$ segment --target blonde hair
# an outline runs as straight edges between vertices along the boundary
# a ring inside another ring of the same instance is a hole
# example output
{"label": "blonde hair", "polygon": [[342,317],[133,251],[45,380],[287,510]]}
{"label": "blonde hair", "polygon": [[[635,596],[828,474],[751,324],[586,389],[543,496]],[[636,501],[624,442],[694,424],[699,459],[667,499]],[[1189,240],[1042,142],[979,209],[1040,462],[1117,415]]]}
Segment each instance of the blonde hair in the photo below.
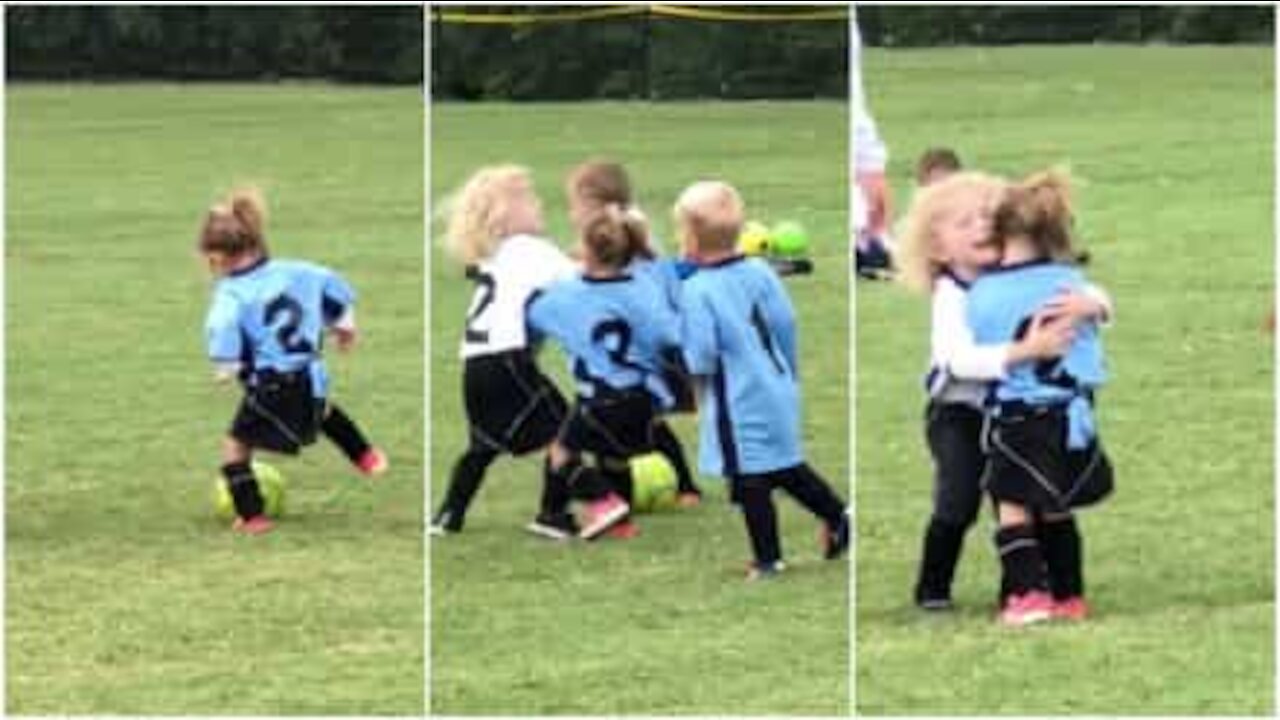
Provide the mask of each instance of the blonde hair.
{"label": "blonde hair", "polygon": [[722,251],[734,248],[742,228],[744,216],[744,205],[741,196],[733,186],[721,181],[700,181],[689,186],[681,194],[674,205],[673,214],[679,231],[686,240],[693,240],[698,251]]}
{"label": "blonde hair", "polygon": [[935,249],[934,228],[939,219],[964,204],[976,201],[988,207],[994,207],[1001,197],[1007,185],[1006,181],[996,176],[974,171],[963,171],[951,175],[931,185],[918,189],[912,199],[911,206],[899,224],[897,233],[898,247],[895,258],[900,269],[898,279],[914,291],[930,292],[934,281],[944,269],[944,264],[937,260]]}
{"label": "blonde hair", "polygon": [[526,202],[540,208],[529,171],[525,167],[514,165],[485,166],[475,172],[459,190],[444,203],[447,226],[445,241],[447,250],[462,263],[470,265],[492,255],[503,239],[517,234],[541,234],[543,230],[539,211],[532,220],[513,217],[512,209],[517,203]]}
{"label": "blonde hair", "polygon": [[996,241],[1002,243],[1011,237],[1024,236],[1030,241],[1040,255],[1061,261],[1075,259],[1071,190],[1072,184],[1069,172],[1061,168],[1051,168],[1028,176],[1008,189],[995,211],[993,222],[993,230]]}
{"label": "blonde hair", "polygon": [[233,258],[252,253],[263,254],[267,251],[265,237],[266,209],[264,197],[258,188],[247,186],[234,189],[220,202],[211,207],[206,214],[198,239],[198,249],[204,254],[219,253]]}

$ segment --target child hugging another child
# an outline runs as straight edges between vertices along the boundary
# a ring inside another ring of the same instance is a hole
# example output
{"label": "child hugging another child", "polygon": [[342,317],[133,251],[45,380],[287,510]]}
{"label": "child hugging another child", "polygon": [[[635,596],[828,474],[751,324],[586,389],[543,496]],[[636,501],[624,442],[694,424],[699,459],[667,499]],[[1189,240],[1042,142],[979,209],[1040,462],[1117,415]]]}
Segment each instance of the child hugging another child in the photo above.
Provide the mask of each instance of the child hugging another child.
{"label": "child hugging another child", "polygon": [[239,189],[206,213],[197,248],[218,280],[205,324],[208,353],[220,382],[239,378],[245,394],[223,443],[222,470],[237,516],[232,528],[237,532],[256,535],[270,531],[274,526],[264,512],[264,501],[250,461],[255,449],[294,455],[322,434],[336,444],[359,471],[370,476],[385,472],[389,463],[382,451],[370,445],[353,420],[329,398],[329,381],[321,355],[325,331],[331,332],[340,351],[355,346],[354,289],[340,276],[328,268],[309,262],[269,258],[265,235],[266,205],[257,190]]}
{"label": "child hugging another child", "polygon": [[[451,201],[447,240],[452,255],[465,265],[467,277],[475,284],[461,343],[463,363],[462,393],[469,425],[468,446],[453,466],[448,490],[430,526],[433,536],[461,532],[467,512],[489,466],[502,454],[517,456],[548,449],[567,413],[567,404],[556,385],[539,370],[525,323],[525,306],[537,292],[556,281],[576,275],[576,264],[543,236],[542,209],[527,170],[517,166],[494,166],[478,169]],[[578,532],[574,518],[560,508],[550,470],[546,470],[540,511],[528,528],[535,534],[566,540]]]}
{"label": "child hugging another child", "polygon": [[[992,217],[1007,184],[1001,179],[978,172],[951,172],[918,189],[900,230],[900,279],[913,289],[932,295],[931,362],[925,385],[929,398],[925,414],[925,434],[934,465],[933,508],[924,535],[922,553],[914,595],[916,603],[925,610],[946,610],[952,608],[951,587],[966,532],[976,519],[983,495],[982,479],[987,460],[983,447],[984,409],[991,382],[1004,378],[1010,369],[1026,362],[1060,357],[1073,340],[1072,320],[1041,312],[1021,336],[978,345],[968,323],[969,289],[984,271],[1000,262],[1000,249],[991,242]],[[1089,287],[1088,297],[1070,292],[1057,297],[1042,311],[1071,309],[1084,314],[1108,312],[1108,302],[1102,292]]]}
{"label": "child hugging another child", "polygon": [[1088,283],[1075,263],[1068,178],[1051,170],[1036,174],[1009,188],[994,211],[993,239],[1002,254],[1001,265],[983,274],[970,289],[967,316],[978,344],[1016,342],[1027,335],[1041,316],[1071,319],[1072,341],[1061,356],[1013,365],[994,385],[988,397],[989,430],[986,439],[990,456],[985,485],[997,503],[999,528],[995,536],[1002,567],[1000,622],[1009,625],[1023,625],[1051,618],[1084,619],[1088,612],[1084,597],[1082,541],[1071,510],[1099,502],[1113,490],[1113,471],[1099,440],[1094,414],[1095,390],[1107,379],[1097,323],[1108,315],[1107,306],[1085,292]]}
{"label": "child hugging another child", "polygon": [[822,521],[821,538],[825,558],[836,559],[846,552],[849,540],[849,520],[843,499],[805,462],[801,439],[800,399],[794,314],[786,291],[775,271],[762,260],[743,256],[735,249],[745,213],[738,191],[725,183],[707,181],[689,186],[680,196],[673,210],[684,255],[698,264],[698,271],[685,282],[682,300],[683,310],[682,347],[686,366],[699,385],[700,432],[699,463],[704,472],[725,477],[743,513],[753,553],[747,576],[749,580],[774,576],[784,568],[772,490],[779,486]]}

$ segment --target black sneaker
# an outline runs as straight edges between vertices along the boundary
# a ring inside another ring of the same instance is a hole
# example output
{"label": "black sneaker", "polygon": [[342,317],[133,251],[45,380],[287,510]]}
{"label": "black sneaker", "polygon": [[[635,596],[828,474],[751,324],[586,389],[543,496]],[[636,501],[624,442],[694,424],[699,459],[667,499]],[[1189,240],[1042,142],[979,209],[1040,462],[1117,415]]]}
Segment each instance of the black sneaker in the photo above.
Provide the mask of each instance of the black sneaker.
{"label": "black sneaker", "polygon": [[892,259],[881,241],[873,239],[863,247],[855,248],[855,271],[858,276],[867,279],[886,279],[892,274]]}
{"label": "black sneaker", "polygon": [[952,601],[949,597],[923,597],[917,599],[916,604],[922,610],[932,613],[939,613],[952,611],[954,607]]}
{"label": "black sneaker", "polygon": [[429,534],[434,537],[441,537],[447,535],[461,533],[463,526],[462,520],[451,512],[447,510],[441,510],[433,519],[429,528]]}
{"label": "black sneaker", "polygon": [[832,560],[840,558],[847,552],[850,540],[850,521],[846,514],[834,528],[828,524],[824,524],[821,530],[821,536],[825,559]]}
{"label": "black sneaker", "polygon": [[572,515],[567,513],[549,514],[541,513],[526,526],[526,530],[536,535],[556,541],[565,541],[577,536],[579,532],[578,524]]}

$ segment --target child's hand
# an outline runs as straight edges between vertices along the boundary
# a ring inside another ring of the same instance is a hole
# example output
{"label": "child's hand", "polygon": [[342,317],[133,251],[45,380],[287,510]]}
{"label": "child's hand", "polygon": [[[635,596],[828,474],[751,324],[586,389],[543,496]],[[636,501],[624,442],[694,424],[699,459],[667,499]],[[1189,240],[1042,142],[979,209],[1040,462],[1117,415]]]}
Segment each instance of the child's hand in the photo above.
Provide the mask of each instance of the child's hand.
{"label": "child's hand", "polygon": [[1056,358],[1065,354],[1075,337],[1074,319],[1064,315],[1054,315],[1042,310],[1033,317],[1025,336],[1010,348],[1008,361],[1009,365],[1027,360]]}
{"label": "child's hand", "polygon": [[1107,313],[1107,308],[1095,298],[1076,290],[1064,289],[1040,308],[1040,313],[1045,315],[1070,318],[1073,322],[1086,321],[1104,321]]}
{"label": "child's hand", "polygon": [[214,370],[214,382],[218,384],[227,384],[238,378],[241,366],[237,363],[218,364]]}
{"label": "child's hand", "polygon": [[353,349],[357,342],[358,338],[358,332],[353,328],[335,328],[330,329],[337,348],[340,352],[348,352]]}

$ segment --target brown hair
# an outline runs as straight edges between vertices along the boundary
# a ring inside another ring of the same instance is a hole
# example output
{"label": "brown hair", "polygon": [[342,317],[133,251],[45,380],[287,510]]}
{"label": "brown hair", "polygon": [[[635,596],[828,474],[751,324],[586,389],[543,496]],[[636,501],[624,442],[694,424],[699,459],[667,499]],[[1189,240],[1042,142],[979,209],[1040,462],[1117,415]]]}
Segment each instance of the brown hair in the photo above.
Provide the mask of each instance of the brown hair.
{"label": "brown hair", "polygon": [[930,174],[940,169],[951,173],[961,171],[963,167],[960,158],[953,149],[945,147],[933,147],[928,149],[920,156],[916,166],[916,178],[918,184],[923,184]]}
{"label": "brown hair", "polygon": [[230,257],[237,257],[249,254],[266,254],[267,250],[264,233],[266,218],[265,200],[258,188],[244,187],[232,190],[224,200],[210,208],[206,215],[198,240],[198,249],[205,254],[220,253]]}
{"label": "brown hair", "polygon": [[590,208],[599,208],[611,203],[626,207],[632,203],[632,188],[629,177],[621,164],[605,160],[590,160],[581,164],[572,170],[567,181],[567,191],[570,197]]}
{"label": "brown hair", "polygon": [[1052,169],[1032,174],[1009,188],[996,209],[993,222],[993,233],[996,240],[1002,243],[1011,237],[1026,236],[1040,255],[1059,260],[1075,260],[1077,256],[1074,246],[1073,227],[1073,215],[1071,207],[1071,181],[1068,172],[1058,169]]}
{"label": "brown hair", "polygon": [[571,208],[576,204],[581,210],[581,215],[575,218],[571,211],[571,220],[582,225],[578,231],[585,233],[586,225],[597,217],[598,213],[614,208],[626,216],[635,239],[630,252],[633,257],[651,259],[656,256],[650,245],[649,230],[647,220],[641,212],[632,205],[633,199],[632,185],[625,169],[621,164],[612,161],[595,159],[586,161],[572,170],[567,178],[566,189]]}
{"label": "brown hair", "polygon": [[638,256],[645,256],[647,250],[647,225],[641,218],[622,209],[619,205],[611,203],[592,213],[585,220],[581,233],[581,241],[588,254],[598,264],[615,269],[624,267]]}

